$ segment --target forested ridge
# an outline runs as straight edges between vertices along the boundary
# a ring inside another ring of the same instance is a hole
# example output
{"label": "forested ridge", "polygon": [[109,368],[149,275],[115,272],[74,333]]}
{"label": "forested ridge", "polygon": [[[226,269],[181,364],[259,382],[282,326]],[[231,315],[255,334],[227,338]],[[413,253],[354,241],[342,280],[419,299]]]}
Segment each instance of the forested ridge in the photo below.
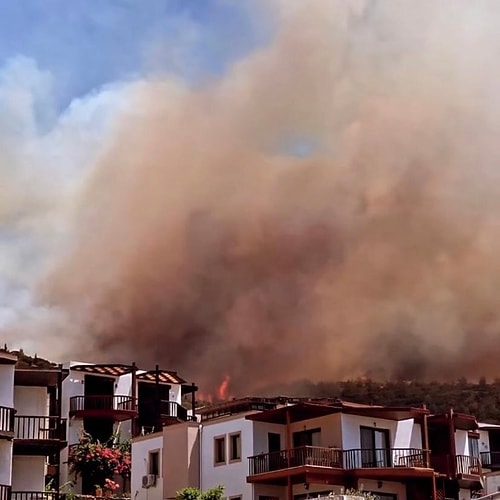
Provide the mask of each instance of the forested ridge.
{"label": "forested ridge", "polygon": [[319,398],[324,397],[337,398],[351,402],[390,406],[419,406],[425,403],[432,413],[438,413],[446,411],[451,408],[458,412],[473,414],[480,421],[492,423],[500,423],[500,378],[490,383],[483,378],[476,382],[469,382],[464,378],[454,382],[393,381],[382,382],[366,379],[332,382],[322,382],[316,383],[305,381],[287,386],[279,389],[282,394]]}

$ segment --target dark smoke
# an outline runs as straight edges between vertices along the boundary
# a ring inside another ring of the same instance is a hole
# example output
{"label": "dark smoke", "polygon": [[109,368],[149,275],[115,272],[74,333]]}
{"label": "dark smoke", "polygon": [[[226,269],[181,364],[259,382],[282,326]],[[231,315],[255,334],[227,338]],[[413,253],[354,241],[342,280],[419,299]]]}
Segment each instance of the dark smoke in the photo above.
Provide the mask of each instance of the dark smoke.
{"label": "dark smoke", "polygon": [[[62,311],[75,340],[67,351],[70,356],[155,363],[178,370],[210,391],[229,373],[231,394],[249,393],[274,381],[344,378],[371,373],[386,377],[448,378],[464,375],[496,374],[500,327],[497,294],[500,278],[499,89],[497,18],[499,4],[487,1],[456,1],[452,7],[431,0],[363,1],[287,0],[273,3],[280,19],[274,43],[236,65],[220,81],[192,91],[167,78],[141,84],[130,97],[130,108],[84,189],[69,251],[40,285],[40,301]],[[292,154],[294,146],[307,144],[310,150],[305,156]]]}

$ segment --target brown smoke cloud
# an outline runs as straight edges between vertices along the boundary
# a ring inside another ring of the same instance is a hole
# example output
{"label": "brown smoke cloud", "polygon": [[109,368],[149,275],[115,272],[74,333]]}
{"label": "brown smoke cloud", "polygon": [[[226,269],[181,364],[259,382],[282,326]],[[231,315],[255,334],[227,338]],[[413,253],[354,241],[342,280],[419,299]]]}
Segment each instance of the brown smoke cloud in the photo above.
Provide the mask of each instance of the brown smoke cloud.
{"label": "brown smoke cloud", "polygon": [[[40,286],[40,300],[65,312],[72,329],[79,333],[68,354],[81,357],[156,363],[175,369],[211,391],[228,373],[231,394],[249,393],[278,380],[346,378],[368,373],[378,377],[451,378],[461,376],[496,375],[500,327],[497,291],[500,280],[500,157],[499,70],[500,39],[497,34],[498,4],[487,1],[439,3],[430,0],[364,1],[289,0],[272,3],[279,26],[271,44],[236,64],[221,79],[193,90],[168,77],[137,84],[112,140],[88,179],[80,203],[73,239],[65,255]],[[306,143],[311,148],[306,155],[291,154],[294,147]]]}

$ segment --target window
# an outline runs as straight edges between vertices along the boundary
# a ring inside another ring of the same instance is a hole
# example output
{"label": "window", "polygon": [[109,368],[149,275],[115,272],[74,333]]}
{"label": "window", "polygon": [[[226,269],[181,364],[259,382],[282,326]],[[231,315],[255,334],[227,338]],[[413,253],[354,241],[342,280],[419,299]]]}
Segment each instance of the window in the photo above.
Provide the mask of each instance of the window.
{"label": "window", "polygon": [[230,461],[241,461],[241,433],[237,433],[229,434],[229,457]]}
{"label": "window", "polygon": [[226,449],[225,436],[219,436],[214,438],[214,465],[226,464]]}
{"label": "window", "polygon": [[159,452],[157,449],[156,451],[152,451],[149,453],[148,468],[148,474],[154,475],[158,477],[159,477],[160,464],[159,463]]}
{"label": "window", "polygon": [[240,495],[236,495],[238,496],[233,496],[229,497],[229,500],[242,500],[242,496]]}
{"label": "window", "polygon": [[389,442],[389,431],[386,429],[370,428],[361,426],[360,431],[361,457],[361,467],[386,467],[390,465]]}
{"label": "window", "polygon": [[470,456],[474,457],[479,458],[480,454],[479,453],[479,439],[469,436],[469,452]]}

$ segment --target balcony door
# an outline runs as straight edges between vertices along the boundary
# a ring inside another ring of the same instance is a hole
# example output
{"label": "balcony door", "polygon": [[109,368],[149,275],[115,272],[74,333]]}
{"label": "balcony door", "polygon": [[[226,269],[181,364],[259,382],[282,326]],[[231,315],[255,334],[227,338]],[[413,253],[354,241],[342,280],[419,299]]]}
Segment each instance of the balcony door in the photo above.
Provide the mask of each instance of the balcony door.
{"label": "balcony door", "polygon": [[320,441],[321,431],[318,427],[317,429],[306,430],[293,433],[293,447],[298,448],[306,446],[316,446],[316,447],[320,446],[321,440]]}
{"label": "balcony door", "polygon": [[360,430],[361,458],[361,466],[369,468],[372,467],[390,467],[389,446],[389,431],[386,429],[371,428],[362,426]]}

